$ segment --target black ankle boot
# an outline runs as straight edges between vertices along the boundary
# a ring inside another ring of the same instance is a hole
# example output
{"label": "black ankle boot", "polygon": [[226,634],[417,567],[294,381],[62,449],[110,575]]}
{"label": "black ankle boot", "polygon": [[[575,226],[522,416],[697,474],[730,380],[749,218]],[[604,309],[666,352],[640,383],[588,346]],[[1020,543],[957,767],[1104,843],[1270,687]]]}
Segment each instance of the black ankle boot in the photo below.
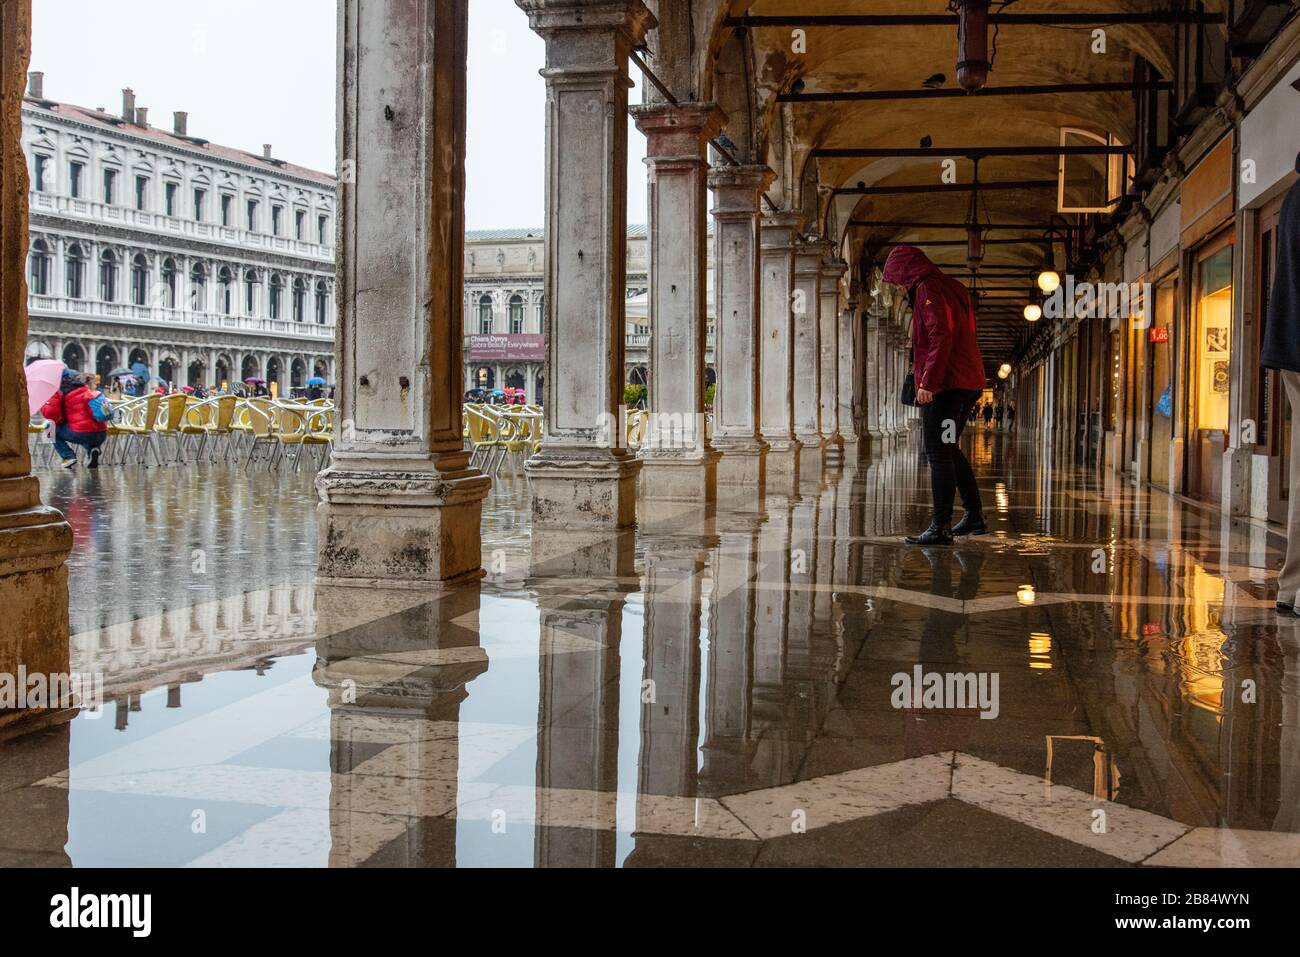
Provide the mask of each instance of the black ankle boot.
{"label": "black ankle boot", "polygon": [[952,535],[958,537],[972,535],[980,535],[988,533],[988,527],[980,512],[968,512],[958,524],[952,528]]}
{"label": "black ankle boot", "polygon": [[933,523],[930,527],[919,535],[906,537],[905,541],[909,544],[926,546],[953,545],[953,530],[950,525]]}

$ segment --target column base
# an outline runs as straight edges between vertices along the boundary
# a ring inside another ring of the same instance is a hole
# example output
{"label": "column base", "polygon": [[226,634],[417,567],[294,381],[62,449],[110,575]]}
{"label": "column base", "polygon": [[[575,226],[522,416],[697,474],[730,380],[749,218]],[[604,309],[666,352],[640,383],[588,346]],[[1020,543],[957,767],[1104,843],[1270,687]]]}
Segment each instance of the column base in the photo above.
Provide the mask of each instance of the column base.
{"label": "column base", "polygon": [[737,439],[733,440],[715,439],[714,448],[723,454],[717,468],[717,484],[723,486],[751,486],[761,488],[765,480],[769,448],[766,443],[758,440]]}
{"label": "column base", "polygon": [[490,479],[469,467],[449,471],[360,467],[365,460],[359,458],[353,467],[336,456],[337,465],[319,474],[316,484],[322,502],[318,505],[319,541],[318,583],[325,586],[353,585],[394,588],[421,588],[456,585],[482,577],[480,528],[482,503],[491,484]]}
{"label": "column base", "polygon": [[573,529],[617,529],[635,525],[637,477],[642,467],[641,461],[621,450],[590,448],[564,450],[544,449],[528,460],[524,470],[530,485],[533,528]]}
{"label": "column base", "polygon": [[722,456],[717,450],[709,450],[700,455],[685,458],[651,452],[640,455],[643,466],[640,477],[640,493],[642,497],[662,501],[687,502],[697,504],[716,501],[717,470]]}
{"label": "column base", "polygon": [[797,436],[801,446],[799,466],[799,473],[801,478],[820,478],[825,467],[829,464],[827,458],[827,449],[823,437],[819,434],[808,433]]}
{"label": "column base", "polygon": [[797,439],[791,438],[767,439],[769,448],[766,460],[766,475],[769,480],[780,477],[797,476],[799,470],[802,448],[801,444]]}
{"label": "column base", "polygon": [[[63,675],[69,671],[68,572],[64,563],[72,547],[72,530],[58,511],[41,505],[23,506],[38,499],[38,485],[34,478],[0,480],[0,507],[17,506],[0,514],[0,608],[4,608],[5,626],[0,632],[0,673],[16,675],[22,665],[28,674]],[[53,719],[64,707],[51,703],[53,707],[0,711],[0,728],[28,727]]]}
{"label": "column base", "polygon": [[839,433],[833,433],[822,437],[824,451],[823,455],[825,463],[829,466],[838,466],[843,463],[845,456],[845,441]]}

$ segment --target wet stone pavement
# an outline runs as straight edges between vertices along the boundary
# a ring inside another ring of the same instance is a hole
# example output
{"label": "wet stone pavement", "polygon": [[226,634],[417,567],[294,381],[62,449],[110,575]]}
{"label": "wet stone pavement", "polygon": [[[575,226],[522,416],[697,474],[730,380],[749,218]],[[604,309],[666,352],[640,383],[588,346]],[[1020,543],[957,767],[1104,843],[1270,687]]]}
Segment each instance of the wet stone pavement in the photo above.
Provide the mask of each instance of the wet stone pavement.
{"label": "wet stone pavement", "polygon": [[[105,706],[63,725],[0,743],[0,865],[203,866],[1300,865],[1300,619],[1281,619],[1272,609],[1281,540],[1181,500],[1039,461],[1039,450],[997,434],[968,435],[993,532],[950,549],[911,549],[901,537],[927,523],[927,475],[911,445],[769,495],[725,495],[712,517],[643,504],[640,531],[597,539],[529,531],[523,479],[501,478],[484,511],[482,584],[441,594],[313,587],[316,500],[310,475],[249,473],[223,466],[43,474],[45,494],[73,523],[71,669],[103,675]],[[900,678],[969,676],[972,698],[902,696]]]}

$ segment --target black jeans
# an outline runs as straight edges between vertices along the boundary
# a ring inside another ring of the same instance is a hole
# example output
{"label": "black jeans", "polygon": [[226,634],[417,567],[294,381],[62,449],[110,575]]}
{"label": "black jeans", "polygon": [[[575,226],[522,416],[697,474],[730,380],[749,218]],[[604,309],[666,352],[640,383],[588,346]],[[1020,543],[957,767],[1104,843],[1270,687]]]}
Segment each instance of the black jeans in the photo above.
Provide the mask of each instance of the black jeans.
{"label": "black jeans", "polygon": [[975,391],[954,389],[936,394],[931,402],[920,407],[923,427],[923,440],[930,471],[935,525],[951,525],[955,494],[959,489],[964,508],[969,513],[978,513],[983,509],[979,491],[971,466],[957,443],[981,394]]}

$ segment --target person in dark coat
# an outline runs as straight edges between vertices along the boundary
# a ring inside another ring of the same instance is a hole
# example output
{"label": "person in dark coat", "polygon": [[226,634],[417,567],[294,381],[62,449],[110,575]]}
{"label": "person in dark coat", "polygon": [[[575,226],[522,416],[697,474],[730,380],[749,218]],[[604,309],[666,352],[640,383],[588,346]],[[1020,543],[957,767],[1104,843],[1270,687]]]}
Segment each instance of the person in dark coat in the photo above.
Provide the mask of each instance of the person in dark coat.
{"label": "person in dark coat", "polygon": [[[915,246],[895,246],[884,265],[883,281],[905,288],[912,310],[914,381],[923,424],[923,439],[931,477],[933,512],[932,525],[923,533],[905,539],[911,545],[951,545],[954,536],[986,533],[980,494],[971,466],[959,446],[960,437],[984,388],[986,376],[976,337],[975,315],[968,290],[962,283],[946,275]],[[952,523],[954,497],[959,489],[966,513],[955,528]]]}
{"label": "person in dark coat", "polygon": [[[1291,461],[1290,472],[1293,490],[1289,500],[1287,530],[1287,553],[1279,578],[1277,611],[1290,615],[1300,614],[1300,495],[1294,491],[1300,472],[1300,180],[1291,187],[1283,203],[1277,229],[1275,278],[1269,298],[1261,352],[1261,363],[1264,368],[1278,370],[1292,411]],[[1300,154],[1295,167],[1300,174]]]}

